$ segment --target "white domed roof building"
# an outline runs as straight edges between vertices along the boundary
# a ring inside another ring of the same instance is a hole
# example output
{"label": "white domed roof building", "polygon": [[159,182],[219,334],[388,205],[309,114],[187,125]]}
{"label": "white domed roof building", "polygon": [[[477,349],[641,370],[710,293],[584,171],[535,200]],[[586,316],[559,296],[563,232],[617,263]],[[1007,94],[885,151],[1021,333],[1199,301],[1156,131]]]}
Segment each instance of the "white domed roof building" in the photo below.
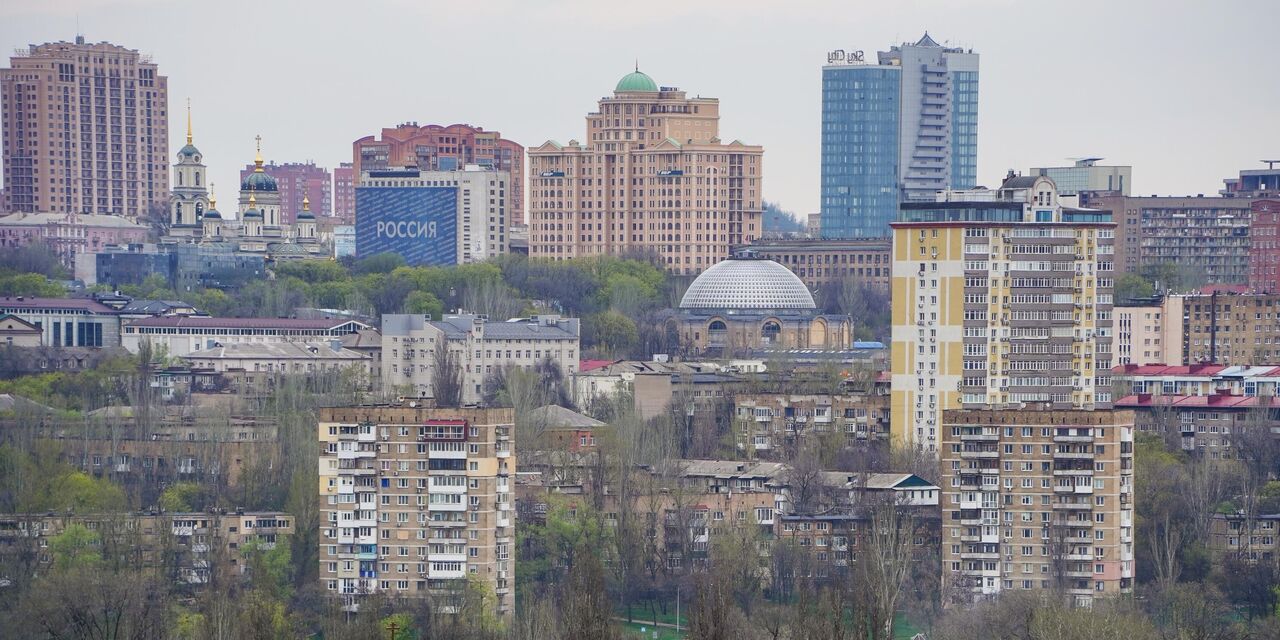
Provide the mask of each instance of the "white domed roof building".
{"label": "white domed roof building", "polygon": [[749,252],[740,252],[732,258],[719,262],[706,270],[690,284],[679,304],[679,320],[682,343],[695,353],[711,355],[741,355],[762,350],[814,349],[839,350],[849,348],[852,338],[852,323],[847,316],[819,315],[813,296],[806,286],[793,272],[777,262],[759,258]]}

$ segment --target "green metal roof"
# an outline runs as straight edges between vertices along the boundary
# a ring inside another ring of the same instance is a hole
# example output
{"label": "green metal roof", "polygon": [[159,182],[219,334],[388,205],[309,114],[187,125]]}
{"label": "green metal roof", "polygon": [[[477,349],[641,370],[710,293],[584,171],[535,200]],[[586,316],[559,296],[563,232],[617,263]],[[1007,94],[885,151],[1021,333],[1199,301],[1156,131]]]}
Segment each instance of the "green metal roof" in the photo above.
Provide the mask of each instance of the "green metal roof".
{"label": "green metal roof", "polygon": [[637,70],[624,76],[617,84],[615,88],[615,92],[657,92],[658,88],[653,79],[646,74]]}

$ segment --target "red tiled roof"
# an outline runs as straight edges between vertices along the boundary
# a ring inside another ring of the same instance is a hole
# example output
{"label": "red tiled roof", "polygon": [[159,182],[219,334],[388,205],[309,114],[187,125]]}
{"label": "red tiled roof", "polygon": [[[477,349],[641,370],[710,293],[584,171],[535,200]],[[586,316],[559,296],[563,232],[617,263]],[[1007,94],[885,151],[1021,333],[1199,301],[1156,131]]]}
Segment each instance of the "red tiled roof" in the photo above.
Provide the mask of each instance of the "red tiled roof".
{"label": "red tiled roof", "polygon": [[1162,395],[1142,394],[1126,396],[1114,402],[1115,408],[1154,407],[1195,408],[1206,407],[1233,409],[1240,409],[1272,405],[1271,398],[1261,398],[1254,396],[1242,396],[1220,393],[1206,396]]}
{"label": "red tiled roof", "polygon": [[163,327],[273,329],[322,330],[334,328],[354,321],[361,328],[370,328],[363,323],[349,319],[318,319],[207,317],[172,316],[170,317],[156,317],[139,319],[129,323],[128,326],[143,327]]}
{"label": "red tiled roof", "polygon": [[1221,293],[1243,294],[1248,293],[1249,289],[1247,285],[1231,284],[1211,284],[1203,286],[1199,289],[1199,293],[1206,295],[1210,295],[1216,292]]}
{"label": "red tiled roof", "polygon": [[116,310],[94,300],[86,298],[41,298],[19,296],[15,297],[0,297],[0,309],[77,309],[99,314],[118,314]]}
{"label": "red tiled roof", "polygon": [[1129,365],[1113,366],[1112,373],[1136,376],[1213,376],[1228,368],[1227,366],[1212,364],[1178,365],[1150,364],[1143,365]]}
{"label": "red tiled roof", "polygon": [[616,360],[609,360],[593,359],[591,360],[581,360],[579,364],[579,372],[586,372],[605,367],[620,361]]}

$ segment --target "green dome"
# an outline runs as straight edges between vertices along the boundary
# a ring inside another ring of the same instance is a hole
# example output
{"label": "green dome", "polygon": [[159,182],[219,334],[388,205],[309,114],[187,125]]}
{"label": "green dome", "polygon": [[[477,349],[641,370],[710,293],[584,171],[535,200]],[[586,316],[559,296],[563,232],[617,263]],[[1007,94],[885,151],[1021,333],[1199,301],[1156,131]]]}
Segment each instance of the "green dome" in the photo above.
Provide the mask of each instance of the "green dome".
{"label": "green dome", "polygon": [[263,217],[262,213],[258,209],[254,208],[251,208],[246,210],[242,218],[242,219],[246,220],[253,219],[262,219]]}
{"label": "green dome", "polygon": [[188,144],[179,151],[178,155],[181,157],[192,157],[196,156],[200,153],[197,148],[190,144]]}
{"label": "green dome", "polygon": [[624,76],[617,84],[615,88],[615,92],[657,92],[658,88],[653,79],[646,74],[637,70]]}

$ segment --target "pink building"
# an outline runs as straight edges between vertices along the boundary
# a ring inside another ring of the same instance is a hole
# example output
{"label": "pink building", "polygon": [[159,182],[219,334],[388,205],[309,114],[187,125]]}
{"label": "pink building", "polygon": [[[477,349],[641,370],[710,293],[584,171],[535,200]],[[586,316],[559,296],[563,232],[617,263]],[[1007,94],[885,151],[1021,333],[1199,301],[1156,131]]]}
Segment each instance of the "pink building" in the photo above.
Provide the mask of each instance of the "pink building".
{"label": "pink building", "polygon": [[[318,167],[313,162],[276,164],[272,162],[263,166],[265,173],[277,181],[280,198],[282,224],[295,224],[297,213],[302,210],[304,194],[309,199],[311,211],[318,217],[331,215],[333,208],[330,172],[326,168]],[[242,182],[255,171],[255,164],[249,164],[242,169],[240,177]]]}
{"label": "pink building", "polygon": [[92,214],[14,213],[0,218],[0,250],[22,246],[43,240],[56,252],[67,267],[74,267],[76,256],[97,253],[108,245],[120,245],[145,242],[148,234],[146,227],[133,223],[121,216]]}
{"label": "pink building", "polygon": [[339,167],[333,170],[334,196],[333,202],[334,206],[334,217],[349,225],[354,224],[355,218],[355,175],[352,163],[341,163]]}
{"label": "pink building", "polygon": [[381,129],[381,139],[366,135],[353,143],[354,178],[358,181],[362,172],[390,168],[416,167],[424,171],[444,171],[461,170],[466,164],[476,164],[509,173],[511,187],[508,196],[510,207],[509,226],[523,223],[525,219],[524,195],[524,147],[513,141],[501,137],[499,132],[464,124],[441,125],[419,125],[414,122]]}
{"label": "pink building", "polygon": [[1280,293],[1280,273],[1277,269],[1280,263],[1280,200],[1268,199],[1252,201],[1249,231],[1249,287],[1252,291],[1262,293]]}

